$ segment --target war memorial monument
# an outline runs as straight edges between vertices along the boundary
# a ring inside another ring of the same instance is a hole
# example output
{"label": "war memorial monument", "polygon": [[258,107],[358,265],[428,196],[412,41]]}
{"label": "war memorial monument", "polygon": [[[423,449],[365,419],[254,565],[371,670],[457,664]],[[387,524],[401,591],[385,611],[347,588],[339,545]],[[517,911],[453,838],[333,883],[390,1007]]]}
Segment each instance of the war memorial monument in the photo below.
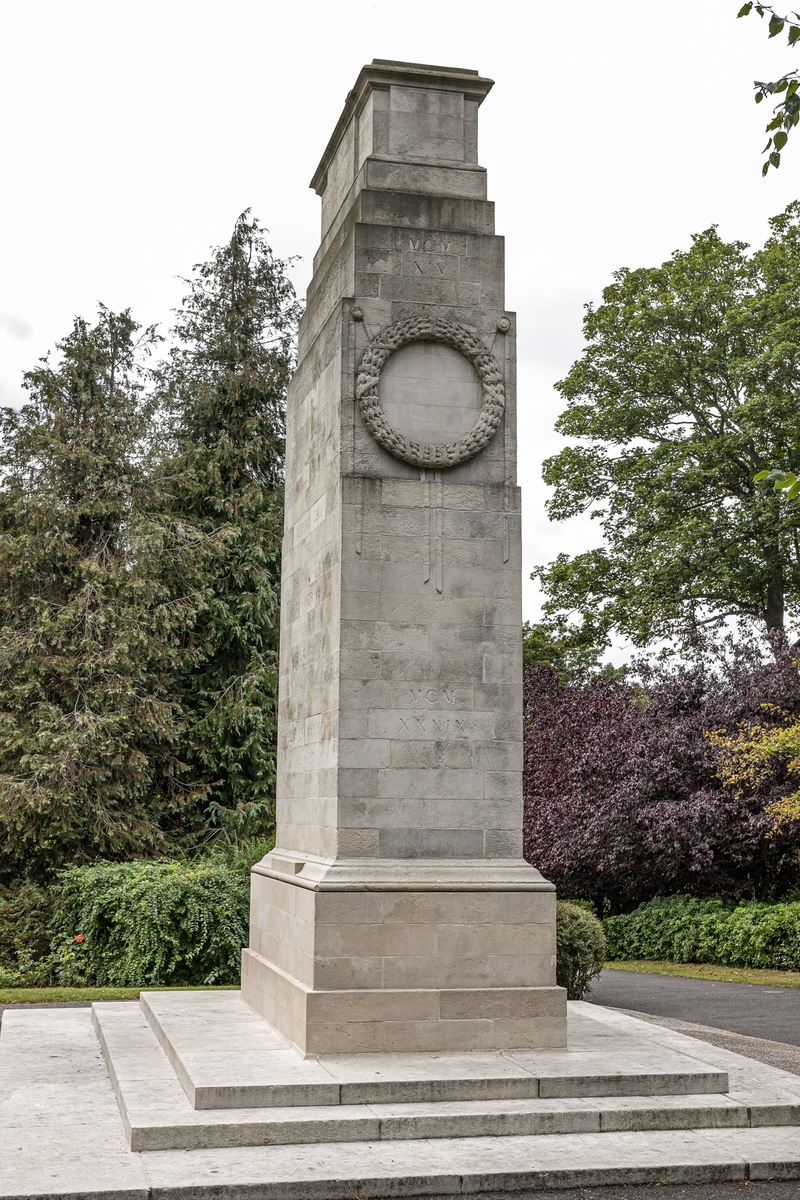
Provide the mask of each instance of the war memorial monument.
{"label": "war memorial monument", "polygon": [[287,407],[286,519],[282,579],[277,848],[253,872],[250,947],[243,957],[242,997],[304,1053],[566,1046],[566,995],[555,984],[555,890],[522,857],[522,692],[520,494],[516,482],[515,322],[504,306],[504,251],[477,151],[478,107],[493,84],[476,73],[377,62],[362,70],[313,179],[322,201],[322,229]]}
{"label": "war memorial monument", "polygon": [[478,112],[493,83],[474,71],[377,60],[360,72],[312,182],[322,201],[322,227],[288,402],[276,848],[252,870],[250,945],[243,952],[241,991],[143,992],[140,1000],[72,1009],[5,1010],[0,1031],[0,1200],[333,1200],[531,1190],[618,1183],[705,1182],[800,1178],[800,1077],[614,1010],[567,999],[555,980],[555,892],[522,855],[522,695],[520,501],[516,470],[515,320],[504,299],[504,250],[478,157]]}

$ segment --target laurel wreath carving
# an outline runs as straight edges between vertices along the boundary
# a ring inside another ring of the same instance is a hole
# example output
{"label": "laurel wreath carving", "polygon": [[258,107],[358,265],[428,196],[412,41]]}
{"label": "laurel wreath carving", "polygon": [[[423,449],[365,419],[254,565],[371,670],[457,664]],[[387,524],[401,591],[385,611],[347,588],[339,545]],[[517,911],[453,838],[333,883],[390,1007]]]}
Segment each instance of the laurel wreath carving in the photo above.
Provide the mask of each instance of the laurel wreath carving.
{"label": "laurel wreath carving", "polygon": [[[437,468],[453,466],[474,456],[486,447],[496,431],[504,412],[505,400],[503,379],[497,361],[468,329],[454,322],[420,314],[387,327],[372,339],[362,358],[356,384],[356,396],[364,422],[374,439],[393,456],[411,465]],[[417,341],[432,341],[444,343],[460,351],[473,365],[480,379],[484,400],[480,414],[471,429],[459,439],[446,444],[420,443],[405,436],[389,423],[380,405],[379,396],[379,381],[381,369],[391,354],[402,347]]]}

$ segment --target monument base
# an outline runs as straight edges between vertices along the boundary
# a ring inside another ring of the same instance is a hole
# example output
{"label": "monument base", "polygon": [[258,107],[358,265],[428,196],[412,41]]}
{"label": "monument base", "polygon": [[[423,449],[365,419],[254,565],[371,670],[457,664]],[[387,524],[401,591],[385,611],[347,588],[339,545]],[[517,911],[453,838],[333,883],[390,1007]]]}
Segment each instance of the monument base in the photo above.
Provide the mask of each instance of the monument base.
{"label": "monument base", "polygon": [[[0,1036],[0,1137],[6,1152],[0,1160],[0,1200],[40,1197],[64,1200],[254,1200],[352,1200],[353,1196],[492,1195],[609,1185],[800,1179],[800,1081],[797,1076],[698,1040],[699,1027],[691,1038],[592,1004],[571,1003],[569,1050],[341,1056],[301,1059],[231,991],[148,993],[140,1002],[96,1003],[92,1010],[37,1005],[30,1010],[5,1009]],[[756,1054],[775,1044],[742,1038]]]}
{"label": "monument base", "polygon": [[247,1003],[303,1054],[448,1051],[562,1047],[566,1045],[566,993],[555,981],[555,892],[524,860],[331,860],[276,849],[254,868],[252,879],[250,947],[243,952],[242,993]]}

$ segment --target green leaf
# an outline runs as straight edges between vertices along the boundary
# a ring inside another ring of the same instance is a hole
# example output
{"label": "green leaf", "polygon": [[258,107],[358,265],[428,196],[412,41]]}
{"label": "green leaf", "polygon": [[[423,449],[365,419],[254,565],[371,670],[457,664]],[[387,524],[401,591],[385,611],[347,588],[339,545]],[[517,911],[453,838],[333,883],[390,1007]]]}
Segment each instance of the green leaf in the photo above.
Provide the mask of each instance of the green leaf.
{"label": "green leaf", "polygon": [[785,24],[784,20],[773,14],[770,19],[768,29],[770,38],[777,36],[783,29]]}
{"label": "green leaf", "polygon": [[770,163],[768,161],[763,164],[762,171],[762,176],[766,176],[768,172]]}
{"label": "green leaf", "polygon": [[788,45],[791,47],[795,45],[800,39],[800,26],[792,25],[789,32],[788,39]]}
{"label": "green leaf", "polygon": [[743,17],[749,15],[752,9],[753,5],[752,0],[748,0],[748,2],[743,5],[737,14],[737,18]]}
{"label": "green leaf", "polygon": [[770,474],[770,470],[766,469],[757,473],[754,477],[754,481],[758,482],[768,478]]}
{"label": "green leaf", "polygon": [[787,500],[790,501],[794,500],[800,493],[800,480],[795,480],[787,492]]}
{"label": "green leaf", "polygon": [[781,115],[779,114],[767,125],[766,130],[768,132],[780,128],[782,121]]}
{"label": "green leaf", "polygon": [[[790,83],[787,91],[786,102],[788,102],[797,91],[800,83],[796,77]],[[798,27],[798,37],[800,37],[800,27]]]}
{"label": "green leaf", "polygon": [[780,165],[781,157],[779,152],[774,151],[770,153],[769,160],[772,165],[777,169]]}
{"label": "green leaf", "polygon": [[766,479],[774,483],[776,488],[786,486],[795,481],[796,476],[786,472],[781,469],[771,468],[761,472],[754,477],[754,480]]}
{"label": "green leaf", "polygon": [[784,147],[788,139],[787,133],[781,131],[776,133],[773,140],[774,142],[775,149],[779,151]]}
{"label": "green leaf", "polygon": [[757,91],[755,98],[755,103],[761,103],[764,98],[764,91]]}

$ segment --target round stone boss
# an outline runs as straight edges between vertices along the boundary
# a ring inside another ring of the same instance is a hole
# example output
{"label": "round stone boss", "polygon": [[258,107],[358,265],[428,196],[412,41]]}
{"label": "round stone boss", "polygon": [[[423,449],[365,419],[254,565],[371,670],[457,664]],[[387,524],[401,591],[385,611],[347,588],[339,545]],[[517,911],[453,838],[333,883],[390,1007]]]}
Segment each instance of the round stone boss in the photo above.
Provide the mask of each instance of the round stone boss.
{"label": "round stone boss", "polygon": [[[505,400],[503,379],[495,358],[468,329],[454,322],[421,314],[386,327],[372,339],[361,360],[356,385],[356,396],[364,422],[374,439],[393,456],[409,464],[422,467],[449,467],[469,459],[487,447],[503,416]],[[424,443],[408,437],[389,422],[380,404],[379,393],[380,374],[385,363],[395,351],[416,342],[439,342],[451,347],[465,356],[476,370],[483,396],[483,405],[473,426],[458,439],[445,443]]]}

